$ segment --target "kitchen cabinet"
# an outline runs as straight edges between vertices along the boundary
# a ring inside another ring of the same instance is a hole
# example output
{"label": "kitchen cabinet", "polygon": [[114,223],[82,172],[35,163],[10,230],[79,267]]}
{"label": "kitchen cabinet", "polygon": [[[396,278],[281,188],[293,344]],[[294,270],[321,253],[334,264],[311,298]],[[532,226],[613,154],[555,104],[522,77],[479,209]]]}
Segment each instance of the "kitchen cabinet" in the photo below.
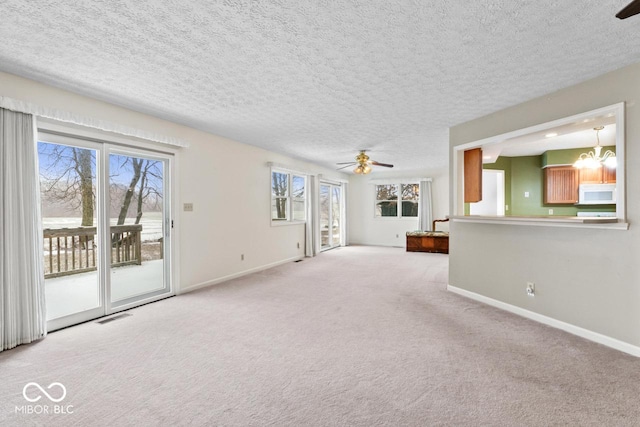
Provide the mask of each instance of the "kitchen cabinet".
{"label": "kitchen cabinet", "polygon": [[603,183],[616,183],[616,168],[612,168],[604,167],[602,169]]}
{"label": "kitchen cabinet", "polygon": [[578,197],[579,175],[578,170],[572,166],[552,166],[544,169],[544,204],[573,204],[578,202]]}
{"label": "kitchen cabinet", "polygon": [[482,174],[483,168],[482,149],[480,148],[473,149],[464,151],[464,203],[474,203],[482,200]]}
{"label": "kitchen cabinet", "polygon": [[579,181],[580,184],[589,184],[612,183],[616,183],[616,169],[604,166],[596,169],[592,169],[586,168],[580,169],[579,176],[580,174]]}

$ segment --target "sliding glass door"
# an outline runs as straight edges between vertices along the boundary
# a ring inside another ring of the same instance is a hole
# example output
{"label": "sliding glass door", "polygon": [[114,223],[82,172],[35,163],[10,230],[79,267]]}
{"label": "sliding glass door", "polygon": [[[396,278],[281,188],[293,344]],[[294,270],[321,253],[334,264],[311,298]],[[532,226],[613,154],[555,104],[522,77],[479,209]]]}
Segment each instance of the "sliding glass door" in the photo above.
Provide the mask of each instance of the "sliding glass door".
{"label": "sliding glass door", "polygon": [[91,142],[64,139],[64,144],[51,141],[51,137],[38,142],[41,194],[41,207],[43,227],[45,290],[47,319],[54,328],[82,322],[103,315],[105,308],[100,272],[102,260],[102,225],[99,219],[101,209],[99,191],[102,173],[100,145]]}
{"label": "sliding glass door", "polygon": [[321,249],[330,249],[342,245],[343,241],[342,237],[343,233],[342,202],[342,188],[338,185],[327,183],[320,183],[319,194],[320,216],[320,225]]}
{"label": "sliding glass door", "polygon": [[138,153],[119,153],[112,150],[109,156],[109,234],[111,255],[109,260],[110,270],[110,299],[112,307],[127,305],[146,298],[168,292],[168,269],[166,264],[168,249],[167,227],[168,221],[167,186],[165,180],[167,165],[167,160]]}
{"label": "sliding glass door", "polygon": [[45,290],[47,309],[48,330],[53,330],[95,318],[170,295],[170,200],[169,185],[170,157],[137,150],[125,150],[108,144],[40,132],[38,146],[39,152],[45,267]]}

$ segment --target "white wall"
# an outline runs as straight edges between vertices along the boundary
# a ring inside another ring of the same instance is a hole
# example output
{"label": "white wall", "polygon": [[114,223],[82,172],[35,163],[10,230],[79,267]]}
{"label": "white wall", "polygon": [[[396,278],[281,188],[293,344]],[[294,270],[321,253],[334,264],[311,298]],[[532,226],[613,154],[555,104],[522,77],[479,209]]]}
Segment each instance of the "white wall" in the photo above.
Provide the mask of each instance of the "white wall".
{"label": "white wall", "polygon": [[470,203],[470,215],[486,215],[493,216],[505,214],[505,183],[504,181],[505,171],[501,170],[490,170],[486,169],[482,171],[482,200],[474,203]]}
{"label": "white wall", "polygon": [[[177,155],[177,185],[174,208],[177,266],[177,283],[184,290],[216,282],[242,273],[299,258],[304,255],[304,225],[272,227],[270,223],[270,170],[266,162],[273,162],[313,174],[322,173],[324,177],[347,179],[343,174],[194,129],[12,75],[0,72],[0,95],[93,118],[185,140],[190,143],[190,148],[180,149]],[[184,202],[193,203],[194,212],[183,212],[180,208]],[[240,261],[240,253],[245,255],[245,261]]]}
{"label": "white wall", "polygon": [[[407,231],[414,231],[418,229],[418,219],[375,218],[374,214],[375,200],[375,189],[370,180],[388,179],[392,181],[402,181],[402,178],[419,178],[423,177],[432,178],[433,210],[434,219],[442,219],[446,217],[449,211],[448,207],[449,187],[448,171],[444,168],[437,170],[425,170],[402,173],[375,173],[375,171],[368,175],[350,175],[348,198],[349,244],[355,244],[406,247],[406,239],[405,235]],[[439,223],[436,228],[443,231],[448,229],[447,223]]]}
{"label": "white wall", "polygon": [[[618,179],[626,179],[627,216],[630,230],[619,230],[501,225],[453,222],[451,226],[450,251],[450,285],[593,332],[633,346],[640,351],[640,269],[638,265],[640,250],[640,176],[640,63],[479,119],[453,127],[450,131],[450,147],[455,146],[622,102],[626,102],[626,177],[618,175]],[[535,282],[536,294],[534,298],[526,297],[525,286],[528,281]],[[451,202],[455,199],[452,191]]]}

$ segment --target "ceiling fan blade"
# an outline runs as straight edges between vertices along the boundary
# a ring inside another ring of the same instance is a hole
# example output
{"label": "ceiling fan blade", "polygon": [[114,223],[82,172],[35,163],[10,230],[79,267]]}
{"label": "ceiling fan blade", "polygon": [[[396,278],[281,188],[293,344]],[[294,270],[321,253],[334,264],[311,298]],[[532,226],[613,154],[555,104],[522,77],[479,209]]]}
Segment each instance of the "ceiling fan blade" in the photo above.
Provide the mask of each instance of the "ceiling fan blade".
{"label": "ceiling fan blade", "polygon": [[374,161],[369,162],[373,165],[385,167],[389,167],[390,168],[395,167],[391,164],[380,163],[376,161]]}
{"label": "ceiling fan blade", "polygon": [[357,163],[358,162],[341,162],[335,164],[337,165],[353,165]]}
{"label": "ceiling fan blade", "polygon": [[640,0],[634,0],[616,14],[616,17],[620,19],[625,19],[640,13]]}
{"label": "ceiling fan blade", "polygon": [[348,164],[339,168],[335,169],[337,170],[341,170],[349,167],[355,165],[355,163],[351,163],[353,164]]}

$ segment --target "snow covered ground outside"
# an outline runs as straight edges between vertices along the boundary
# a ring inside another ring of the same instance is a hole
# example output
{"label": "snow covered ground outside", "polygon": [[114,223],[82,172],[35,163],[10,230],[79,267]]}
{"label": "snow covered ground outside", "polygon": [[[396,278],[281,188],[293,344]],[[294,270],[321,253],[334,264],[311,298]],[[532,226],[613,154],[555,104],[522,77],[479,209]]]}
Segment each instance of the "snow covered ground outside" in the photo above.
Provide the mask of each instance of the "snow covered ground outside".
{"label": "snow covered ground outside", "polygon": [[[45,279],[45,289],[47,305],[47,319],[53,319],[94,308],[99,305],[98,271],[95,271],[54,278]],[[144,255],[142,265],[135,265],[115,268],[111,268],[111,292],[113,301],[118,301],[162,289],[164,285],[163,267],[165,262],[161,259],[145,260]],[[153,246],[158,245],[157,240],[163,236],[162,212],[145,212],[141,218],[142,232],[142,242],[149,242],[143,246],[143,251],[149,245]],[[81,217],[48,217],[43,219],[43,229],[73,228],[80,227]],[[134,224],[136,218],[127,218],[125,224]],[[115,226],[117,219],[111,217],[110,223]],[[47,250],[44,255],[49,255]]]}
{"label": "snow covered ground outside", "polygon": [[[140,224],[143,226],[141,238],[143,242],[148,241],[157,240],[163,236],[162,230],[163,230],[162,212],[145,212],[142,216]],[[81,221],[81,217],[48,217],[42,219],[44,229],[73,228],[80,227]],[[135,223],[135,218],[127,218],[125,222],[127,225]],[[117,218],[110,218],[110,225],[115,225],[117,222]]]}
{"label": "snow covered ground outside", "polygon": [[[47,309],[47,319],[49,320],[98,307],[99,299],[98,272],[94,271],[44,280]],[[144,261],[141,265],[128,266],[111,269],[111,286],[112,300],[117,301],[162,289],[164,287],[163,260]]]}

